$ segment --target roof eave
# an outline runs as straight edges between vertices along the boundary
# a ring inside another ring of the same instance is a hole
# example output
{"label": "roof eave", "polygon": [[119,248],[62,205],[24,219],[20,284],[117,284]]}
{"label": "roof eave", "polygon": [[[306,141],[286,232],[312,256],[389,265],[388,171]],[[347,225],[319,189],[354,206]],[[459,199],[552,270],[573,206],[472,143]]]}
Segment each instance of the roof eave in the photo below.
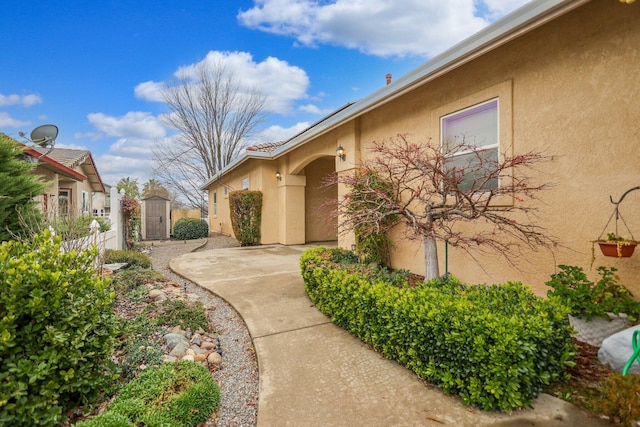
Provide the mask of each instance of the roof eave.
{"label": "roof eave", "polygon": [[375,92],[324,120],[319,121],[315,126],[296,136],[266,156],[257,156],[246,152],[225,168],[200,188],[204,190],[211,184],[250,158],[275,159],[355,118],[360,116],[403,95],[408,92],[431,81],[524,34],[592,0],[534,0],[447,50],[433,58],[421,66]]}

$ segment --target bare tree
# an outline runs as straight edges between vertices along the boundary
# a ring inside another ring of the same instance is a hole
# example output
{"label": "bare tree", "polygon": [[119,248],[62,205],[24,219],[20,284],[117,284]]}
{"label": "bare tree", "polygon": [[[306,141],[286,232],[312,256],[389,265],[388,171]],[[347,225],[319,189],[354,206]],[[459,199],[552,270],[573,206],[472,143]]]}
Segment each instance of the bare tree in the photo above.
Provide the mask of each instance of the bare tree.
{"label": "bare tree", "polygon": [[[511,156],[504,154],[492,157],[487,152],[465,144],[448,144],[446,153],[430,140],[424,144],[411,143],[403,134],[395,138],[373,144],[371,158],[363,163],[355,173],[339,174],[328,180],[328,184],[343,183],[353,190],[338,202],[337,212],[342,212],[340,227],[342,233],[358,229],[362,234],[387,232],[400,222],[406,224],[407,238],[423,240],[425,259],[425,280],[439,276],[436,240],[446,241],[465,250],[486,248],[495,250],[509,259],[523,245],[533,248],[554,246],[556,242],[546,229],[536,225],[534,218],[535,208],[526,202],[535,199],[536,193],[548,187],[549,183],[535,184],[525,172],[547,158],[539,153],[528,153]],[[474,222],[475,226],[461,230],[460,224]],[[464,157],[456,157],[464,152]]]}
{"label": "bare tree", "polygon": [[247,138],[255,132],[257,126],[263,121],[266,98],[257,88],[248,88],[241,85],[236,77],[219,62],[212,64],[204,62],[197,65],[193,74],[183,73],[177,79],[166,86],[162,97],[172,112],[164,117],[167,124],[178,130],[178,135],[160,144],[154,151],[154,173],[175,195],[184,197],[188,203],[195,207],[203,207],[204,200],[199,187],[226,166],[239,155]]}

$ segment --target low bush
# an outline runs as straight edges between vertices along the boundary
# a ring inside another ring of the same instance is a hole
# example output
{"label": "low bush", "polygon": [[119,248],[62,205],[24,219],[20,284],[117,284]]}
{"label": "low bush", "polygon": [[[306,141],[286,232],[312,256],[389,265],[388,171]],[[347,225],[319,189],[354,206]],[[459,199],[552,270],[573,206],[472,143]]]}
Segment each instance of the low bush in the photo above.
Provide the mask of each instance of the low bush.
{"label": "low bush", "polygon": [[189,427],[198,425],[206,421],[211,414],[215,412],[220,396],[219,387],[207,369],[193,362],[182,361],[177,363],[166,363],[157,368],[151,368],[143,371],[141,375],[125,386],[104,414],[88,421],[76,424],[80,427],[99,427],[107,424],[101,419],[110,414],[118,414],[117,421],[123,426],[132,425],[124,423],[123,417],[135,425],[156,426],[182,426]]}
{"label": "low bush", "polygon": [[600,278],[597,282],[590,281],[581,267],[573,266],[559,265],[560,272],[552,275],[551,280],[545,283],[554,289],[547,292],[548,297],[556,297],[562,300],[564,304],[570,307],[572,315],[586,318],[588,320],[598,317],[608,318],[607,313],[611,312],[615,314],[626,313],[630,321],[635,322],[640,318],[640,302],[634,300],[630,291],[624,286],[618,283],[620,278],[615,274],[617,268],[597,267]]}
{"label": "low bush", "polygon": [[166,281],[163,274],[154,270],[146,268],[136,268],[134,269],[127,269],[116,272],[113,276],[113,286],[117,289],[125,292],[134,290],[143,285]]}
{"label": "low bush", "polygon": [[55,237],[47,230],[29,242],[12,241],[0,244],[0,384],[0,425],[54,425],[62,421],[67,411],[80,405],[92,402],[103,388],[111,384],[116,375],[110,360],[118,331],[116,318],[112,306],[114,295],[105,279],[97,277],[91,266],[96,254],[95,250],[79,252],[61,250],[61,237]]}
{"label": "low bush", "polygon": [[105,257],[104,262],[105,264],[122,263],[127,263],[129,268],[134,267],[147,268],[151,268],[152,263],[150,258],[146,255],[140,252],[125,250],[115,250],[109,249],[105,251]]}
{"label": "low bush", "polygon": [[600,413],[610,416],[623,425],[636,426],[636,421],[640,421],[640,405],[638,404],[640,397],[640,375],[634,374],[623,376],[618,373],[613,373],[604,380],[602,386],[602,393],[591,397],[589,402],[592,409]]}
{"label": "low bush", "polygon": [[307,250],[301,257],[300,262],[306,292],[319,310],[331,317],[333,321],[375,348],[388,358],[395,360],[416,372],[420,377],[441,387],[445,392],[459,395],[465,404],[472,404],[486,410],[497,409],[507,411],[526,406],[552,381],[566,377],[565,369],[572,364],[571,358],[575,353],[567,316],[569,309],[556,299],[542,300],[518,282],[497,286],[480,285],[474,286],[462,284],[454,278],[426,283],[414,288],[403,286],[390,286],[382,279],[372,279],[365,270],[336,262],[350,259],[349,251],[320,247]]}
{"label": "low bush", "polygon": [[201,303],[196,302],[188,303],[184,301],[172,299],[165,300],[148,306],[145,312],[152,312],[158,314],[154,322],[159,326],[179,326],[184,330],[196,331],[200,328],[209,332],[208,319]]}
{"label": "low bush", "polygon": [[203,238],[207,238],[209,230],[207,222],[203,220],[194,218],[181,218],[176,221],[174,226],[173,237],[178,240],[189,240]]}

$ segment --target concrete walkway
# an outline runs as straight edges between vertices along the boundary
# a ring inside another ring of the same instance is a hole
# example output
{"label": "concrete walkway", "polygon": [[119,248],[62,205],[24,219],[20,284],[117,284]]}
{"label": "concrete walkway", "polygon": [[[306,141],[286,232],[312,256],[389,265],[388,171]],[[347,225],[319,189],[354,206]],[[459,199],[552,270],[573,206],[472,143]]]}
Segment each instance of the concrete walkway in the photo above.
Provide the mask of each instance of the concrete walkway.
{"label": "concrete walkway", "polygon": [[534,403],[534,409],[518,411],[511,414],[489,413],[463,406],[458,398],[445,395],[435,387],[421,381],[415,374],[394,362],[386,359],[337,326],[315,308],[304,292],[298,259],[306,246],[261,246],[257,247],[209,250],[187,254],[171,260],[170,269],[227,300],[243,317],[252,337],[257,355],[260,376],[259,385],[258,426],[486,426],[595,426],[608,425],[599,420],[590,418],[572,405],[548,395],[541,395]]}

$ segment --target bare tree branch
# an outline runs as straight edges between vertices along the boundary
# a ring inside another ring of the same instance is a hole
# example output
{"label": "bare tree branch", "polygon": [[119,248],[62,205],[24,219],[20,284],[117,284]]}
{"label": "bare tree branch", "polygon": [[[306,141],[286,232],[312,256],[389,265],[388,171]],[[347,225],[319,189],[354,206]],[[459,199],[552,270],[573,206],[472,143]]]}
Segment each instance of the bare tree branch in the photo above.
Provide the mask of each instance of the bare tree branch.
{"label": "bare tree branch", "polygon": [[[342,233],[366,229],[377,232],[381,231],[381,224],[385,224],[386,231],[400,222],[404,223],[408,238],[422,240],[430,245],[437,240],[445,241],[466,251],[491,250],[499,252],[507,258],[517,256],[523,246],[535,249],[541,247],[552,247],[558,244],[546,229],[538,225],[535,208],[530,202],[535,200],[538,192],[548,188],[550,184],[532,182],[528,173],[536,165],[549,159],[541,153],[527,153],[510,156],[505,153],[496,156],[462,143],[448,146],[449,151],[445,154],[439,145],[435,145],[430,140],[423,144],[411,143],[405,135],[400,135],[392,139],[374,143],[371,149],[372,155],[355,173],[335,174],[325,184],[345,184],[353,190],[337,203],[335,214],[344,213],[340,218],[339,228]],[[437,264],[437,255],[434,251],[433,257],[424,264]],[[389,191],[379,191],[381,180]],[[464,152],[463,162],[454,156]],[[473,221],[474,227],[461,227]],[[425,265],[426,272],[434,265]]]}
{"label": "bare tree branch", "polygon": [[182,197],[192,206],[206,209],[206,202],[199,188],[205,182],[215,175],[240,154],[244,143],[256,130],[257,126],[264,120],[265,96],[256,88],[243,88],[234,76],[219,62],[214,64],[204,63],[198,65],[195,78],[184,75],[177,78],[166,86],[163,96],[165,102],[171,111],[165,118],[166,123],[178,131],[178,135],[159,144],[154,150],[154,175],[161,181],[175,194]]}

